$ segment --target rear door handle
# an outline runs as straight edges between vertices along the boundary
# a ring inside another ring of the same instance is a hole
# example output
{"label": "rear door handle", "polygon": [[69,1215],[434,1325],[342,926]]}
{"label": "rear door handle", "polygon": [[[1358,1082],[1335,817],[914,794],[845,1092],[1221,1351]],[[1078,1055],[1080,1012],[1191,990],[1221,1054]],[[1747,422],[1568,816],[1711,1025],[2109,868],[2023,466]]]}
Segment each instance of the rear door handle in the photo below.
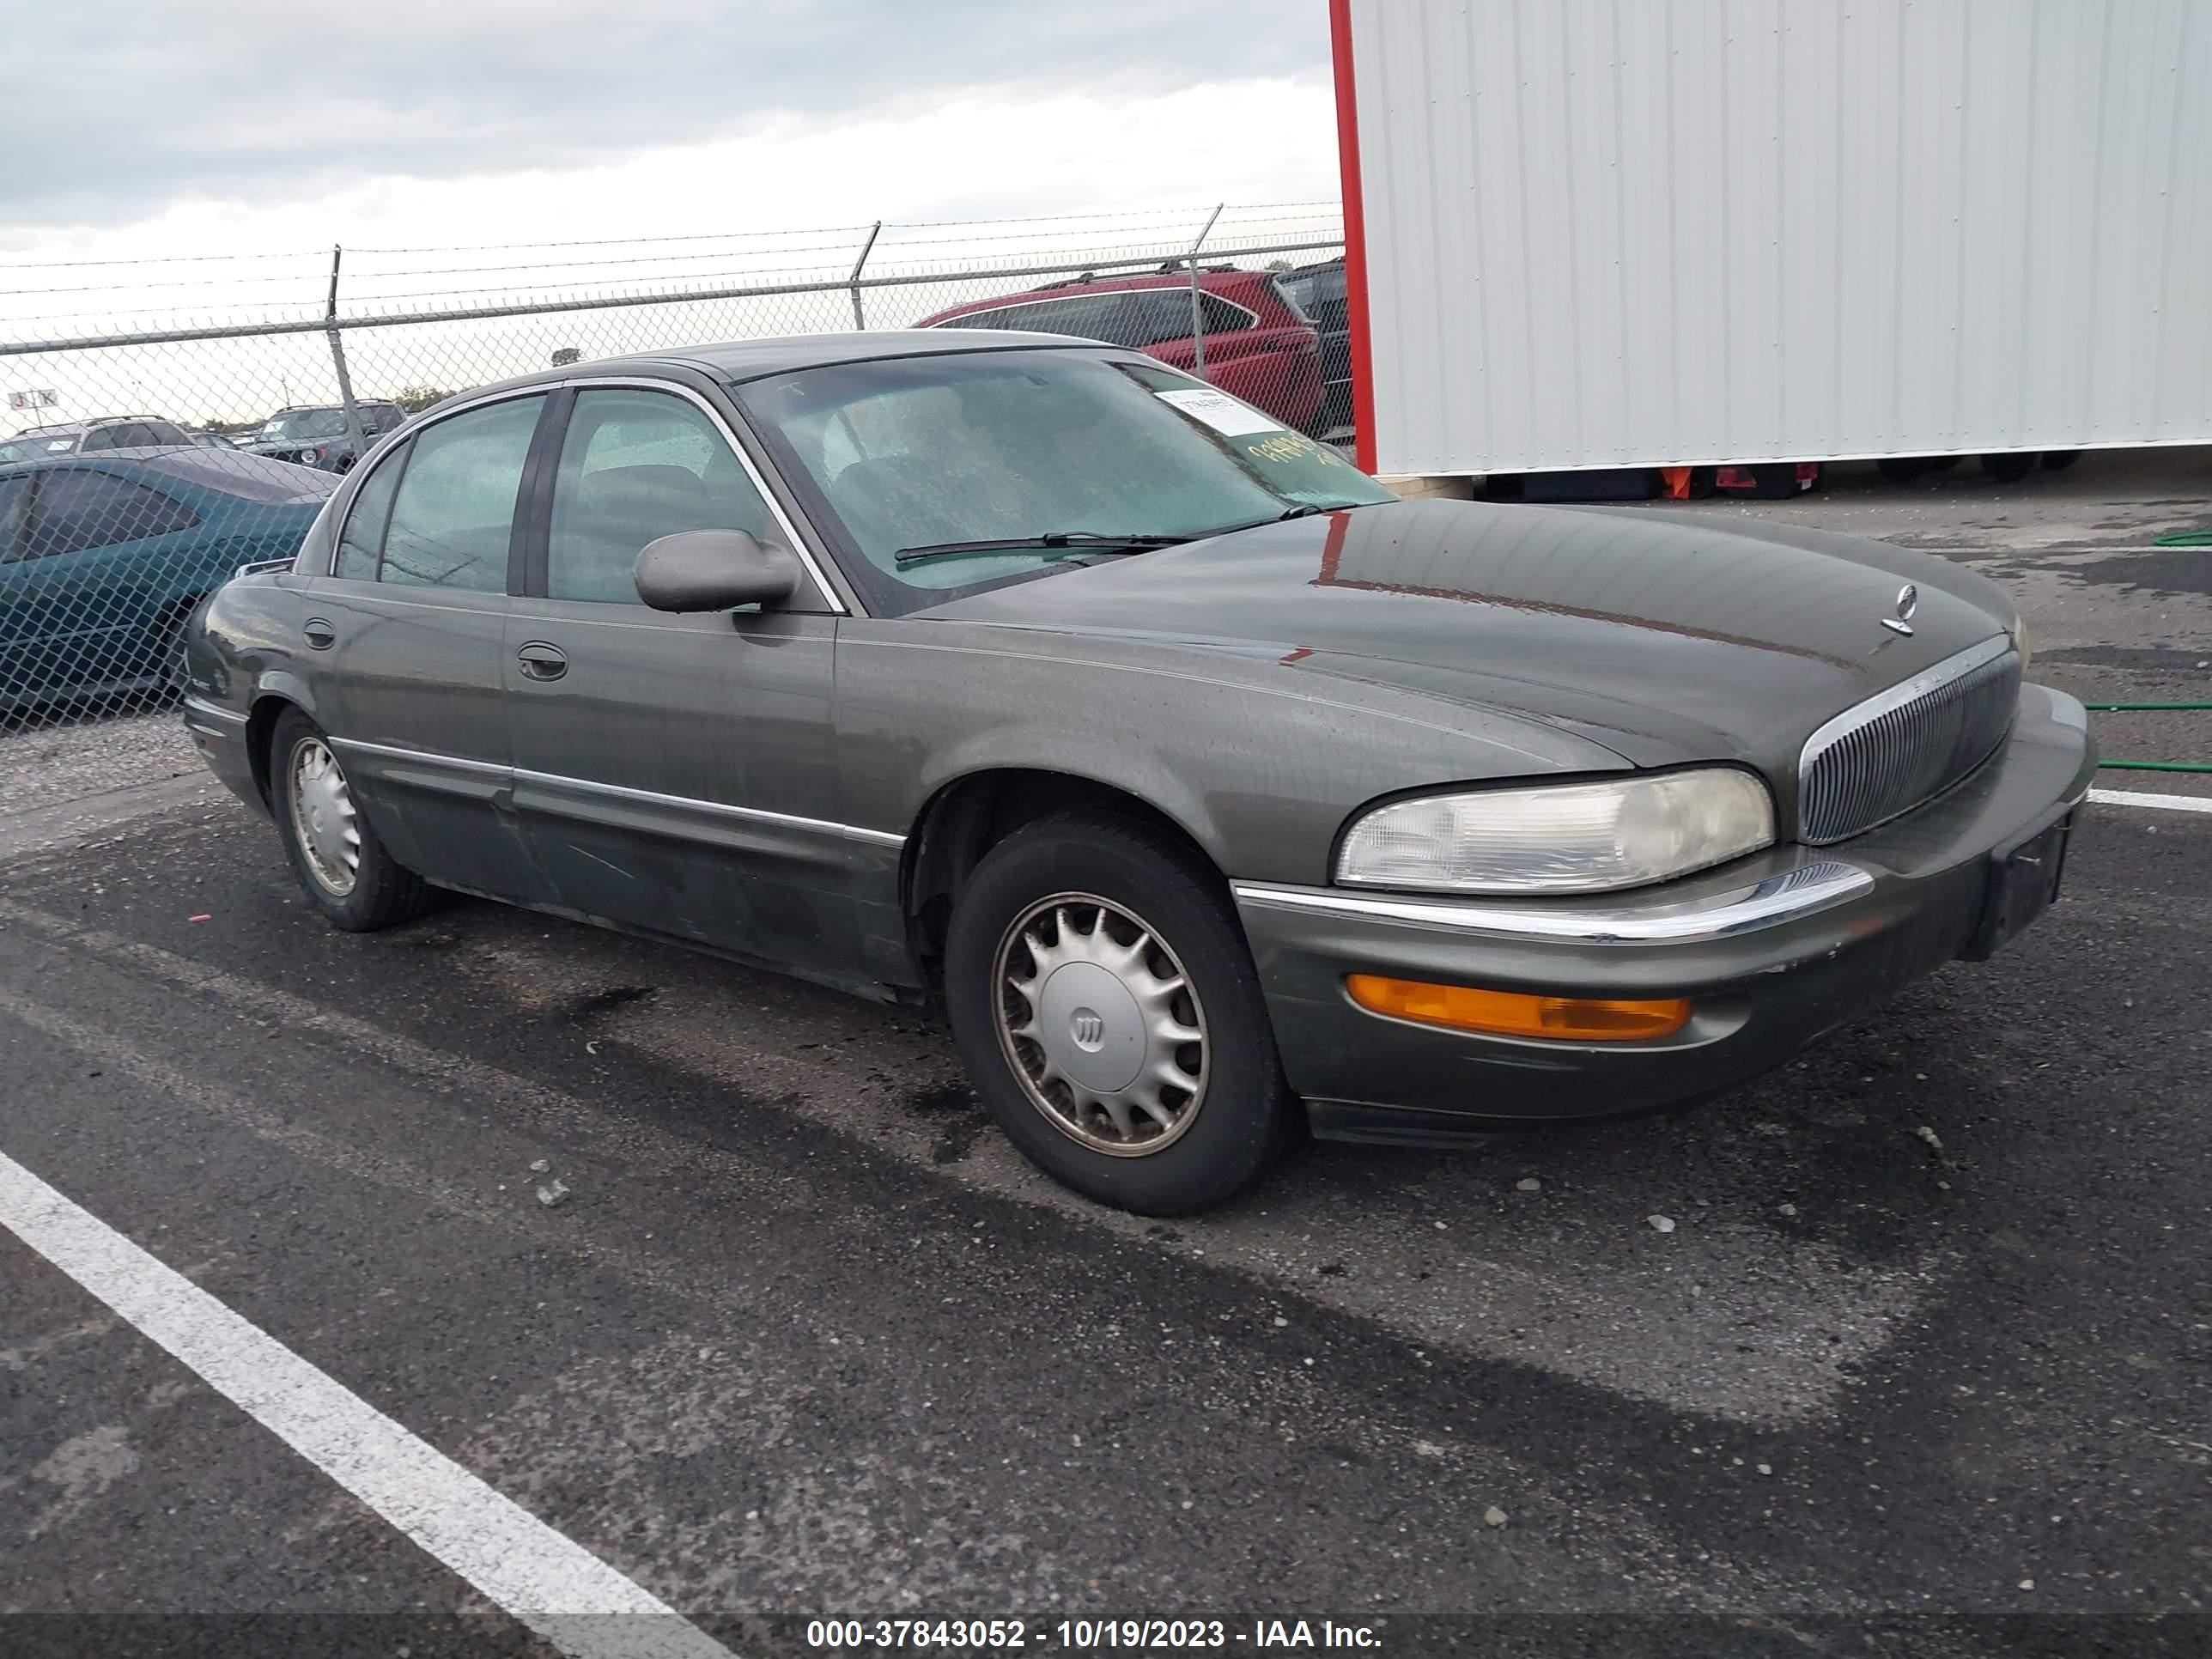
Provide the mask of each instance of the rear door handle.
{"label": "rear door handle", "polygon": [[330,648],[335,642],[337,636],[334,627],[328,620],[319,617],[310,617],[303,624],[303,633],[307,643],[312,648],[321,650]]}
{"label": "rear door handle", "polygon": [[553,645],[534,641],[522,645],[518,653],[518,659],[524,674],[530,678],[544,681],[558,679],[566,673],[568,665],[566,655]]}

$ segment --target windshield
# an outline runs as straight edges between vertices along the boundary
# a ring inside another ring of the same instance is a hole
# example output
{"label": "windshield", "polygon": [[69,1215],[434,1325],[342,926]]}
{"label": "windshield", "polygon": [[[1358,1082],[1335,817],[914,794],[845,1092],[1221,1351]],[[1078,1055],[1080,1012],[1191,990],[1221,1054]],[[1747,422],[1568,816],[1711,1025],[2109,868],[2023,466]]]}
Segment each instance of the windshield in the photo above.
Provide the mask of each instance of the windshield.
{"label": "windshield", "polygon": [[262,441],[320,439],[343,436],[346,431],[343,410],[334,408],[289,410],[271,416],[260,430],[259,437]]}
{"label": "windshield", "polygon": [[1294,510],[1361,506],[1395,499],[1333,451],[1194,379],[1148,360],[1122,361],[1096,352],[1041,350],[949,354],[832,366],[772,378],[742,387],[742,398],[823,528],[842,543],[846,568],[875,609],[894,614],[939,601],[948,590],[981,587],[1101,555],[1097,545],[1002,549],[898,566],[901,550],[999,538],[1057,537],[1182,540],[1271,520]]}

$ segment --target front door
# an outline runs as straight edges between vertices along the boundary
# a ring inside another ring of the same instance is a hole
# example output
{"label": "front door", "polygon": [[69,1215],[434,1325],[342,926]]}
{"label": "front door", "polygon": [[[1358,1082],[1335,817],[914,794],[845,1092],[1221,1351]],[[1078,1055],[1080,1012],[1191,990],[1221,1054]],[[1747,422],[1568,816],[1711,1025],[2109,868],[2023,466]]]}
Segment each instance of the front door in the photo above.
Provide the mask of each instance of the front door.
{"label": "front door", "polygon": [[504,662],[518,817],[563,907],[586,916],[680,937],[831,980],[854,981],[857,930],[850,902],[854,841],[834,819],[838,797],[831,713],[836,619],[829,599],[809,581],[788,607],[680,616],[652,611],[639,601],[633,576],[637,553],[658,537],[698,528],[744,528],[766,543],[792,542],[716,416],[688,393],[663,387],[606,385],[576,392],[545,497],[544,549],[508,617]]}
{"label": "front door", "polygon": [[421,429],[400,448],[378,454],[347,511],[332,574],[310,582],[300,656],[315,691],[313,716],[329,735],[368,820],[398,861],[432,881],[526,902],[547,902],[546,884],[531,865],[511,811],[512,777],[501,668],[507,614],[510,557],[526,458],[549,398],[543,392],[465,410]]}

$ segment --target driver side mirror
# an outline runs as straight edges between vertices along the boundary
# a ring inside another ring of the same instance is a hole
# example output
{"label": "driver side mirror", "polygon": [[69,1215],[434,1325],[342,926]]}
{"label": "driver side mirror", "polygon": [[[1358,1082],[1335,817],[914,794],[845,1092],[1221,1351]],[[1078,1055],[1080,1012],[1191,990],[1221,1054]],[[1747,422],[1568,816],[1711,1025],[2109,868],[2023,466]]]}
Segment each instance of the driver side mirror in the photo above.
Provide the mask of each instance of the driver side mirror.
{"label": "driver side mirror", "polygon": [[636,587],[641,601],[653,609],[677,613],[720,611],[754,603],[768,604],[790,597],[798,586],[799,570],[794,558],[782,548],[765,546],[746,531],[730,529],[699,529],[663,537],[647,545],[638,556],[634,571]]}

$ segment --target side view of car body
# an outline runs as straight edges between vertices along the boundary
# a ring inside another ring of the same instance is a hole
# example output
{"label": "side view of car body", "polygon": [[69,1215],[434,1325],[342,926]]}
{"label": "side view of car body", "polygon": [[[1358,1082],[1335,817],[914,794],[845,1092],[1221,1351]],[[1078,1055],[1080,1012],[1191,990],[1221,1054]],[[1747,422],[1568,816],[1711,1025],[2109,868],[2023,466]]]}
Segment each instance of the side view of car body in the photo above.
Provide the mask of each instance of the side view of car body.
{"label": "side view of car body", "polygon": [[1202,339],[1204,379],[1297,431],[1314,431],[1323,403],[1316,331],[1267,271],[1218,267],[1200,270],[1197,280],[1198,335],[1194,334],[1192,280],[1187,269],[1130,276],[1080,277],[1025,293],[951,307],[922,319],[921,327],[1011,330],[1064,335],[1138,349],[1187,372],[1196,373]]}
{"label": "side view of car body", "polygon": [[190,443],[195,441],[193,434],[175,422],[152,416],[104,416],[82,422],[58,423],[27,429],[0,443],[0,465],[82,453]]}
{"label": "side view of car body", "polygon": [[[251,453],[334,473],[348,472],[358,459],[342,405],[294,406],[273,413],[250,442]],[[364,442],[370,450],[406,421],[406,412],[398,403],[372,400],[356,404]]]}
{"label": "side view of car body", "polygon": [[2027,642],[2002,588],[1942,558],[1789,526],[1461,502],[1401,502],[1328,447],[1137,350],[1024,333],[929,330],[742,343],[571,367],[475,391],[431,410],[343,483],[289,567],[228,581],[187,627],[186,726],[215,773],[273,820],[303,892],[339,928],[377,928],[418,914],[434,886],[480,894],[773,967],[888,1002],[941,1003],[979,1096],[1024,1154],[1078,1191],[1147,1213],[1200,1209],[1239,1190],[1301,1118],[1322,1137],[1441,1144],[1511,1126],[1606,1116],[1700,1098],[1771,1068],[1944,962],[1990,956],[2051,902],[2094,763],[2080,703],[2024,679]]}
{"label": "side view of car body", "polygon": [[80,454],[0,467],[0,714],[93,696],[173,690],[177,680],[179,631],[186,613],[242,565],[294,555],[336,483],[325,475],[228,451],[180,446]]}

